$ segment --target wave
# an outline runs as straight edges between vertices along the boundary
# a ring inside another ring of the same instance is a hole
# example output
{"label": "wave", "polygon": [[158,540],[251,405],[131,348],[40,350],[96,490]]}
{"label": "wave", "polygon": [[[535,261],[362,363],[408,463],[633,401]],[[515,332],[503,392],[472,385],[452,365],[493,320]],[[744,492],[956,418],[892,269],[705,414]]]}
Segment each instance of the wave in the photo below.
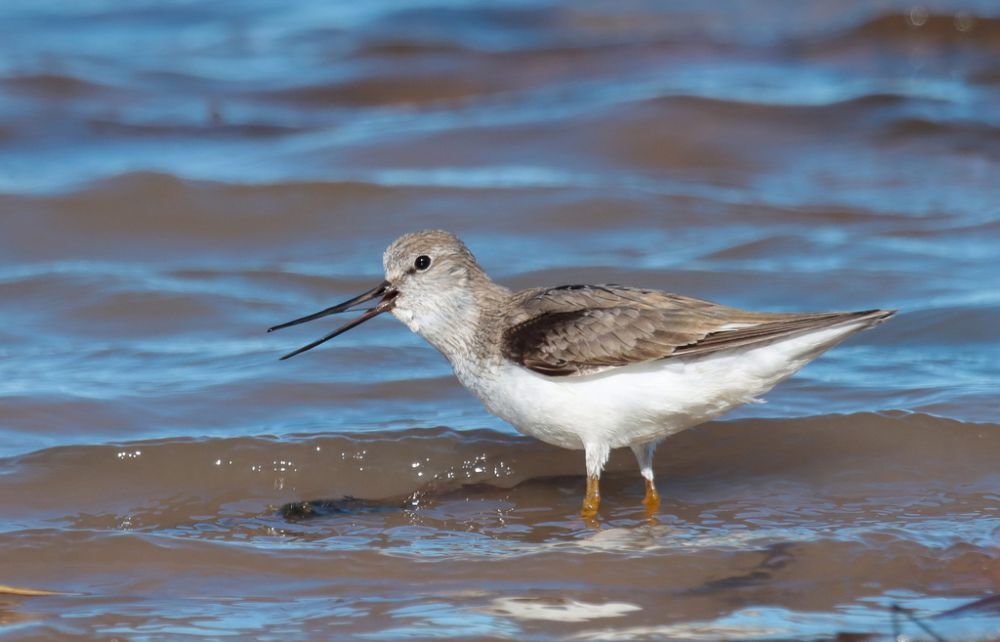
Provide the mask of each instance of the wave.
{"label": "wave", "polygon": [[451,103],[473,96],[482,96],[501,90],[487,83],[487,79],[476,75],[457,76],[453,73],[434,75],[427,74],[401,73],[379,77],[369,77],[332,84],[313,84],[297,87],[264,91],[256,94],[257,98],[286,102],[305,107],[322,108],[333,106],[360,107],[414,105],[438,105]]}
{"label": "wave", "polygon": [[883,14],[848,29],[826,43],[826,45],[847,45],[865,43],[883,48],[918,43],[925,45],[941,47],[967,46],[981,49],[987,52],[1000,49],[1000,18],[980,15],[964,11],[953,13],[929,13],[920,7],[915,7],[906,12]]}
{"label": "wave", "polygon": [[120,95],[126,93],[123,89],[68,75],[53,73],[41,73],[39,74],[25,74],[0,77],[0,86],[4,87],[11,91],[23,93],[55,100],[66,100],[82,98],[92,98],[98,96]]}
{"label": "wave", "polygon": [[[459,431],[439,428],[348,434],[292,434],[281,437],[189,438],[50,448],[0,461],[0,468],[7,477],[0,508],[22,508],[24,492],[33,498],[31,510],[53,510],[55,506],[74,506],[77,512],[96,510],[113,493],[116,503],[136,504],[136,511],[163,498],[191,495],[206,499],[244,492],[277,503],[350,497],[400,507],[415,498],[428,500],[476,484],[507,490],[533,480],[584,475],[582,452],[554,448],[529,438],[486,430]],[[710,494],[726,486],[736,489],[753,479],[770,478],[807,486],[836,484],[842,496],[858,498],[873,487],[902,489],[927,485],[978,488],[987,493],[998,480],[994,456],[1000,449],[1000,425],[961,422],[923,414],[893,413],[818,416],[798,419],[744,420],[711,423],[669,438],[660,447],[655,467],[664,487],[701,488]],[[637,485],[639,479],[631,453],[623,450],[614,453],[606,472],[616,485]]]}

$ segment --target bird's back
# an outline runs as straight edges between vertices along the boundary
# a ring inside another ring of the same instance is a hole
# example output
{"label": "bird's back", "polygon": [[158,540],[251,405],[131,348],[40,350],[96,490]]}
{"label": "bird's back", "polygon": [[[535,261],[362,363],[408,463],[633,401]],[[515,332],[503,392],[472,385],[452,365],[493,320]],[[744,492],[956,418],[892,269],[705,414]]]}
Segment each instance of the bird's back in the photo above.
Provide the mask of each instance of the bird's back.
{"label": "bird's back", "polygon": [[652,290],[613,285],[573,285],[522,291],[512,296],[501,338],[501,348],[506,358],[536,372],[550,376],[576,376],[592,374],[613,368],[688,355],[705,355],[732,349],[770,343],[783,338],[847,324],[868,327],[887,319],[895,311],[871,310],[855,312],[797,313],[766,313],[746,311],[694,298]]}

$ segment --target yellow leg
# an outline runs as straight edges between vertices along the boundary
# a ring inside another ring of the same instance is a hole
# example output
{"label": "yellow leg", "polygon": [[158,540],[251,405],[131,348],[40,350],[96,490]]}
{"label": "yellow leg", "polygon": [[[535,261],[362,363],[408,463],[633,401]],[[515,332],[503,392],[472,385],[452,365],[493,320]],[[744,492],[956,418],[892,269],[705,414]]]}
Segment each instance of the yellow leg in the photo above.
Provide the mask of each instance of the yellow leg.
{"label": "yellow leg", "polygon": [[660,498],[653,481],[645,478],[645,496],[642,502],[648,513],[653,513],[660,507]]}
{"label": "yellow leg", "polygon": [[593,476],[588,476],[587,483],[586,494],[583,503],[581,515],[586,518],[591,518],[597,515],[600,502],[599,481],[599,477]]}

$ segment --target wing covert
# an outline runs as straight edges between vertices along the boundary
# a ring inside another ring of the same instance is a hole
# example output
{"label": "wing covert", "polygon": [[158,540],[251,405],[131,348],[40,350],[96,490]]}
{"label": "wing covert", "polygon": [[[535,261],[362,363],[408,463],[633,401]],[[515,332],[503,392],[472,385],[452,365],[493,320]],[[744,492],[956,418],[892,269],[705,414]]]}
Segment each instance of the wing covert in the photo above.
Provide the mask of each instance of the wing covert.
{"label": "wing covert", "polygon": [[786,336],[869,317],[876,323],[892,311],[869,310],[858,312],[800,313],[761,313],[745,311],[698,299],[658,291],[612,285],[596,286],[575,285],[525,291],[516,295],[501,338],[504,357],[549,377],[592,374],[608,368],[687,355],[704,354],[769,342]]}
{"label": "wing covert", "polygon": [[564,286],[560,288],[531,291],[521,300],[502,337],[504,356],[528,368],[547,375],[561,376],[592,373],[605,368],[665,358],[672,355],[677,348],[697,341],[726,322],[710,309],[714,304],[650,290],[612,286]]}

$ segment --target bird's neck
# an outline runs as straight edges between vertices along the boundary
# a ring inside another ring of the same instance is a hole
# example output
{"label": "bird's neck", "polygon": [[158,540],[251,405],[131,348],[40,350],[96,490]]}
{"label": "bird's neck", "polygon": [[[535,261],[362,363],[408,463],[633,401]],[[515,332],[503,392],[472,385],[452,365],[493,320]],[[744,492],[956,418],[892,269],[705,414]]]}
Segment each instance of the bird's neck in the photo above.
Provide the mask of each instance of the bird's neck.
{"label": "bird's neck", "polygon": [[497,347],[502,329],[502,319],[512,294],[510,290],[494,282],[482,273],[472,273],[463,285],[437,297],[433,303],[433,312],[407,322],[409,326],[443,354],[450,362],[463,383],[471,373],[480,373],[489,367],[489,363],[497,360]]}

